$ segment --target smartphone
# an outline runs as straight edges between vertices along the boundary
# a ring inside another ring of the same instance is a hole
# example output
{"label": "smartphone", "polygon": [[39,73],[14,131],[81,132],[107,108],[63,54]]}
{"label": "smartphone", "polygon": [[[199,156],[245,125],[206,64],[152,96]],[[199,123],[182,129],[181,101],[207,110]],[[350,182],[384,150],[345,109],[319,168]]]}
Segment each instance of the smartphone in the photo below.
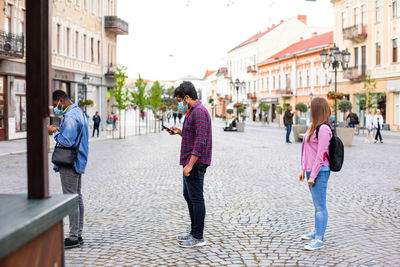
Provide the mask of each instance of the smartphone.
{"label": "smartphone", "polygon": [[162,126],[163,129],[168,131],[169,132],[173,132],[171,129],[163,125]]}

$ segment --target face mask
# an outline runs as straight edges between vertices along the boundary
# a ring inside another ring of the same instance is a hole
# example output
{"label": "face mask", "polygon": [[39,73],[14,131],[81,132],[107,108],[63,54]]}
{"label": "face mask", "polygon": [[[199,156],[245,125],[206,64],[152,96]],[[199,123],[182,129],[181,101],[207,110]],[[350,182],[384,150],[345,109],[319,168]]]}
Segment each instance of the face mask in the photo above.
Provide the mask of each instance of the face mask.
{"label": "face mask", "polygon": [[184,111],[186,111],[188,108],[188,106],[183,104],[183,102],[186,100],[182,100],[184,101],[178,103],[178,105],[179,109],[180,109]]}
{"label": "face mask", "polygon": [[57,105],[53,110],[55,115],[59,115],[57,116],[63,115],[64,111],[63,110],[63,104],[60,110],[59,107],[58,109],[59,103],[60,102],[59,100]]}

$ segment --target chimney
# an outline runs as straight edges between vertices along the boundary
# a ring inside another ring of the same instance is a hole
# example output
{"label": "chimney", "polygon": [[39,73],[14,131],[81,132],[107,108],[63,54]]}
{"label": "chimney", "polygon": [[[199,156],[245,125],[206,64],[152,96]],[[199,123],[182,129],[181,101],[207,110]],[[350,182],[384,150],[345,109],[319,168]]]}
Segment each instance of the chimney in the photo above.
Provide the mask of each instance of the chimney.
{"label": "chimney", "polygon": [[312,35],[312,37],[315,37],[319,34],[317,32],[313,32]]}
{"label": "chimney", "polygon": [[307,15],[298,15],[297,19],[303,22],[303,23],[307,25]]}
{"label": "chimney", "polygon": [[280,24],[282,24],[284,21],[285,20],[280,20]]}
{"label": "chimney", "polygon": [[302,37],[300,37],[300,41],[303,41],[305,39]]}

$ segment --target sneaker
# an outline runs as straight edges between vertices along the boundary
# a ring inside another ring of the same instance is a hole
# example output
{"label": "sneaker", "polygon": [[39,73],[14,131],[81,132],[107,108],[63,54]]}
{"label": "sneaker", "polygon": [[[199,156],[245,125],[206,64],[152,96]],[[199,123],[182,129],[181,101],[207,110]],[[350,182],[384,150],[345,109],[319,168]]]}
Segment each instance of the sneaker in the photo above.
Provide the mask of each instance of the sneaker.
{"label": "sneaker", "polygon": [[189,234],[182,236],[178,236],[177,239],[179,242],[183,242],[191,239],[194,237],[190,234]]}
{"label": "sneaker", "polygon": [[203,239],[197,239],[193,237],[192,239],[179,243],[179,246],[186,248],[199,247],[205,246],[208,243]]}
{"label": "sneaker", "polygon": [[377,143],[379,141],[375,140],[374,139],[374,143]]}
{"label": "sneaker", "polygon": [[381,140],[380,143],[383,143],[383,140]]}
{"label": "sneaker", "polygon": [[313,240],[315,238],[315,234],[313,233],[309,233],[311,234],[306,234],[301,236],[301,239],[304,240]]}
{"label": "sneaker", "polygon": [[84,244],[83,238],[81,237],[82,236],[78,237],[79,244],[82,245]]}
{"label": "sneaker", "polygon": [[67,249],[78,247],[80,246],[80,244],[79,240],[72,240],[69,238],[65,238],[64,241],[64,248]]}
{"label": "sneaker", "polygon": [[303,248],[305,248],[305,250],[311,251],[319,249],[324,247],[324,242],[320,240],[314,240]]}

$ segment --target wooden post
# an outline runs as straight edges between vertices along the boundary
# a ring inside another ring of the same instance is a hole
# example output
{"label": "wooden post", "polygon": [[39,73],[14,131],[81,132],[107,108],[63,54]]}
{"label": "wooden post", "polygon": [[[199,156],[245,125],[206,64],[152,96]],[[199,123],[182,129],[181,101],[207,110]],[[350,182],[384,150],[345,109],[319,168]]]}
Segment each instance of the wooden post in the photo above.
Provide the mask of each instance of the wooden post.
{"label": "wooden post", "polygon": [[50,97],[50,82],[51,78],[50,74],[51,62],[51,33],[50,29],[51,23],[51,7],[48,0],[38,0],[34,1],[26,1],[26,72],[27,94],[27,156],[28,178],[28,199],[34,199],[49,198],[48,161],[48,143],[47,120],[49,115]]}

